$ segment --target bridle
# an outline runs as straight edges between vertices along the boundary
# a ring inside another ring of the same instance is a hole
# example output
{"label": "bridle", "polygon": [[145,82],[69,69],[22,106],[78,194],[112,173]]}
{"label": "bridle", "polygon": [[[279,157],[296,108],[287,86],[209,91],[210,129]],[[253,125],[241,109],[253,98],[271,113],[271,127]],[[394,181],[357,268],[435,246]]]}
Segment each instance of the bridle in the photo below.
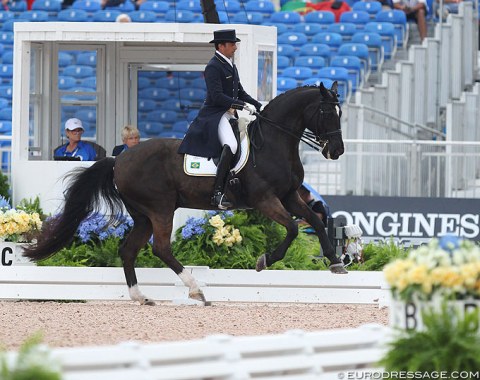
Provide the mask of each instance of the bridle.
{"label": "bridle", "polygon": [[[300,135],[296,134],[280,124],[264,116],[260,113],[255,113],[257,120],[259,119],[271,125],[277,129],[303,142],[312,148],[318,151],[325,149],[329,141],[328,138],[334,135],[341,134],[341,128],[328,132],[319,133],[319,126],[323,123],[323,119],[326,114],[336,113],[335,106],[330,110],[324,110],[321,106],[325,104],[329,104],[339,107],[339,119],[342,114],[340,103],[339,101],[327,101],[321,100],[315,111],[309,119],[309,124],[316,115],[317,121],[315,125],[315,133],[309,131],[305,129]],[[262,131],[260,127],[260,123],[258,123],[257,128],[253,131],[254,135],[258,131],[260,142],[254,140],[256,140],[252,134],[251,138],[251,145],[256,149],[261,149],[264,141]]]}

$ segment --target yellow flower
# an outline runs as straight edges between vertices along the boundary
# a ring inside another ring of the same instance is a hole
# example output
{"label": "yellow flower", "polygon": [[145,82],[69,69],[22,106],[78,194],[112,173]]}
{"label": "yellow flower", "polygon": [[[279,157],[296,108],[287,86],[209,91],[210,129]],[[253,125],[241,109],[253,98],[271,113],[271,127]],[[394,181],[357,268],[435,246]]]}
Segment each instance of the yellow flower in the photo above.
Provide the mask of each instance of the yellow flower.
{"label": "yellow flower", "polygon": [[220,215],[216,215],[209,219],[210,226],[211,225],[216,228],[222,228],[225,224],[225,222],[221,219]]}

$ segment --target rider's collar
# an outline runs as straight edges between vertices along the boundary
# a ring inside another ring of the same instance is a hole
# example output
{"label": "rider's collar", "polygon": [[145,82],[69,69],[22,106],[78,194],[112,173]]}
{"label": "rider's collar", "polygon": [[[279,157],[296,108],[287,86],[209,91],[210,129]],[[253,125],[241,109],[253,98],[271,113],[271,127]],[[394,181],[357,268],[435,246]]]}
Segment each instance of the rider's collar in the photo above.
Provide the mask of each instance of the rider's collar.
{"label": "rider's collar", "polygon": [[221,57],[227,62],[229,63],[232,68],[233,66],[233,61],[232,63],[231,59],[228,58],[217,50],[216,53]]}

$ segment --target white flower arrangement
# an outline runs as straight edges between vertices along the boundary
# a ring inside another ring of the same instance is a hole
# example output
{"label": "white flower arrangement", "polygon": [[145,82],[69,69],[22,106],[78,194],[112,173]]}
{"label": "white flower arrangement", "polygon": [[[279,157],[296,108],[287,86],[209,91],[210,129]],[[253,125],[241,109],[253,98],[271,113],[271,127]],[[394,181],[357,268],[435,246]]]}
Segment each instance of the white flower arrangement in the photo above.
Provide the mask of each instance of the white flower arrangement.
{"label": "white flower arrangement", "polygon": [[391,287],[393,298],[409,302],[434,300],[438,298],[454,300],[471,299],[480,299],[480,247],[473,243],[465,240],[461,241],[453,237],[443,237],[440,242],[435,238],[428,244],[411,251],[407,258],[395,261],[385,266],[384,273],[386,280]]}
{"label": "white flower arrangement", "polygon": [[224,219],[222,220],[221,216],[217,214],[209,219],[209,224],[216,229],[216,230],[212,238],[213,242],[219,246],[223,244],[230,248],[234,244],[238,244],[242,241],[242,237],[238,229],[235,228],[231,225],[225,225]]}
{"label": "white flower arrangement", "polygon": [[28,213],[22,210],[10,209],[0,211],[0,242],[30,242],[30,235],[35,232],[41,229],[42,225],[42,222],[38,213]]}

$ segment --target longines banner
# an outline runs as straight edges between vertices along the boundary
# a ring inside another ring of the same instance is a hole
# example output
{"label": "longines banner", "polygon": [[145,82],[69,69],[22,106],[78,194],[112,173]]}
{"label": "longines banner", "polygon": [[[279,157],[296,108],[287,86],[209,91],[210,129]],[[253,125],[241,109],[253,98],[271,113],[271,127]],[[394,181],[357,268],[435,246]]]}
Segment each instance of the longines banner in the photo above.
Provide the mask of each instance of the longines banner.
{"label": "longines banner", "polygon": [[325,200],[328,204],[334,218],[345,218],[346,224],[358,224],[363,232],[364,241],[379,240],[387,240],[391,238],[399,242],[416,245],[428,241],[433,237],[438,237],[448,234],[453,234],[471,240],[480,240],[480,199],[426,198],[393,197],[328,196],[324,196]]}

